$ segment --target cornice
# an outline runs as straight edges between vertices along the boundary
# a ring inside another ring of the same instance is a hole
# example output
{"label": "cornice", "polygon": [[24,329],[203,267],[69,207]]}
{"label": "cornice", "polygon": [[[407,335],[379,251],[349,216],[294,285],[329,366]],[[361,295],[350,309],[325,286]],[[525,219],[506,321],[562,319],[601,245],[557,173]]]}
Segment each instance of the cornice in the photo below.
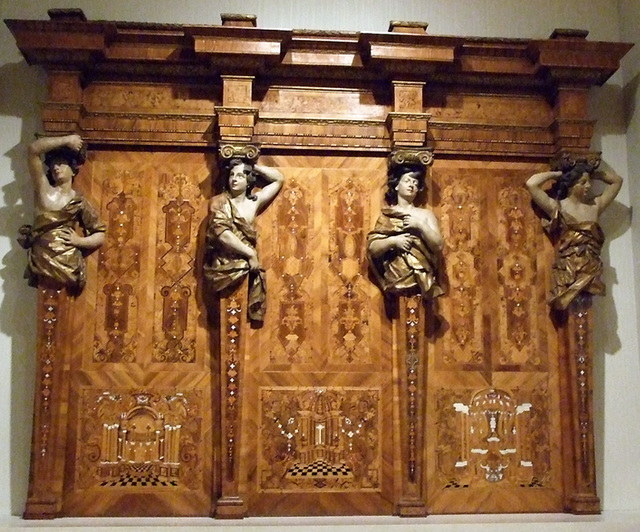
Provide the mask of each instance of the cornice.
{"label": "cornice", "polygon": [[586,40],[586,32],[575,30],[556,30],[550,39],[513,39],[441,36],[426,33],[426,23],[414,24],[420,31],[393,31],[384,33],[265,29],[248,25],[222,25],[218,26],[141,23],[117,21],[93,21],[58,16],[52,20],[5,20],[28,64],[39,64],[47,70],[60,69],[80,70],[84,79],[95,79],[106,73],[112,76],[120,72],[136,79],[162,78],[183,79],[195,74],[201,78],[214,78],[223,74],[255,75],[268,74],[273,81],[290,77],[306,78],[323,77],[357,81],[377,78],[431,81],[447,84],[463,84],[501,87],[520,86],[551,88],[564,85],[589,86],[602,84],[617,70],[621,59],[632,45],[627,43],[595,42]]}

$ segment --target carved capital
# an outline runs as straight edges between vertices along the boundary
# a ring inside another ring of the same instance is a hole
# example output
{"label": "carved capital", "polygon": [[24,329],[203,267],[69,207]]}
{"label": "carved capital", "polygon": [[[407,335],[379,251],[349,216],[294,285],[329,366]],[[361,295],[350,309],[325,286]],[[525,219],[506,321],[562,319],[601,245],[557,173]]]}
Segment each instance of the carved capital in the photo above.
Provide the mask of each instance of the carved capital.
{"label": "carved capital", "polygon": [[418,164],[423,166],[426,168],[433,164],[433,151],[430,149],[402,149],[393,151],[390,156],[389,163],[390,166],[396,166],[404,164]]}
{"label": "carved capital", "polygon": [[260,147],[255,144],[221,144],[219,150],[220,155],[223,160],[229,160],[235,158],[239,158],[247,161],[253,163],[259,158],[260,152]]}
{"label": "carved capital", "polygon": [[550,163],[552,170],[557,171],[567,171],[574,167],[578,163],[583,163],[595,170],[600,165],[601,159],[601,152],[593,152],[577,153],[566,151],[562,151],[553,158]]}

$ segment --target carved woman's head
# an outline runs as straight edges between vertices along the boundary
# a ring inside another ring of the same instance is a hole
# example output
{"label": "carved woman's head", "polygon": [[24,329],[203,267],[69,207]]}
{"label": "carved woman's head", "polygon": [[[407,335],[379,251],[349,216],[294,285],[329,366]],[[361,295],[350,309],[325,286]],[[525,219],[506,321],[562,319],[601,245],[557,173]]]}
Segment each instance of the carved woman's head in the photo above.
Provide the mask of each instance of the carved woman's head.
{"label": "carved woman's head", "polygon": [[228,176],[224,187],[233,195],[245,193],[248,198],[254,200],[258,199],[251,192],[256,182],[256,176],[252,166],[239,158],[234,158],[229,160],[226,169]]}
{"label": "carved woman's head", "polygon": [[416,195],[425,189],[425,170],[423,166],[419,165],[404,164],[390,167],[388,174],[387,185],[388,189],[385,195],[386,202],[390,205],[394,205],[398,203],[398,187],[401,186],[401,181],[404,176],[411,177],[416,182],[417,186]]}
{"label": "carved woman's head", "polygon": [[[562,175],[556,180],[551,190],[551,195],[557,199],[560,200],[567,198],[574,186],[578,184],[583,188],[582,184],[588,182],[588,178],[592,175],[595,169],[594,166],[585,162],[579,161],[572,167],[564,171]],[[588,186],[587,188],[586,192],[588,192]]]}
{"label": "carved woman's head", "polygon": [[78,173],[80,168],[86,160],[86,150],[84,147],[79,151],[74,150],[64,145],[63,147],[48,151],[45,155],[44,162],[47,168],[46,176],[49,182],[52,186],[56,186],[59,183],[54,174],[54,168],[58,165],[65,165],[70,168],[73,179]]}

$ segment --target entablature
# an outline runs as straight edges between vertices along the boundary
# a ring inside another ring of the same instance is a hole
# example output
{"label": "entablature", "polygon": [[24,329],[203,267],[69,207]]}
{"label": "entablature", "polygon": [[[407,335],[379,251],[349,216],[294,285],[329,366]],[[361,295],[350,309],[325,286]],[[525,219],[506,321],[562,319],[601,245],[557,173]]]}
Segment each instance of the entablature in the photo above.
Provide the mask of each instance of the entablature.
{"label": "entablature", "polygon": [[50,20],[5,20],[28,64],[43,66],[49,77],[49,97],[42,107],[45,130],[53,135],[80,130],[88,140],[110,144],[179,144],[196,148],[211,147],[222,141],[258,141],[276,149],[324,149],[389,151],[395,147],[428,145],[443,154],[521,156],[545,159],[562,149],[588,150],[594,123],[588,119],[587,93],[590,87],[603,84],[617,69],[630,44],[586,41],[587,31],[558,29],[547,39],[520,39],[440,36],[427,33],[427,23],[391,21],[388,33],[273,29],[258,28],[255,15],[222,14],[222,25],[188,25],[111,21],[88,21],[80,9],[49,10]]}
{"label": "entablature", "polygon": [[[86,80],[119,72],[137,77],[152,76],[163,77],[218,76],[225,73],[267,74],[271,77],[333,77],[339,71],[339,77],[360,80],[403,77],[426,79],[433,75],[442,83],[478,83],[478,76],[486,76],[485,84],[500,84],[503,78],[524,86],[569,83],[585,86],[602,84],[617,70],[620,60],[632,45],[626,43],[592,42],[586,40],[587,32],[579,30],[555,30],[548,40],[440,36],[426,33],[426,24],[393,23],[388,33],[266,29],[239,23],[235,20],[219,26],[162,24],[112,21],[87,21],[80,10],[52,10],[51,20],[5,20],[29,64],[41,65],[46,69],[66,69],[80,71]],[[131,63],[136,63],[137,69],[131,72]]]}

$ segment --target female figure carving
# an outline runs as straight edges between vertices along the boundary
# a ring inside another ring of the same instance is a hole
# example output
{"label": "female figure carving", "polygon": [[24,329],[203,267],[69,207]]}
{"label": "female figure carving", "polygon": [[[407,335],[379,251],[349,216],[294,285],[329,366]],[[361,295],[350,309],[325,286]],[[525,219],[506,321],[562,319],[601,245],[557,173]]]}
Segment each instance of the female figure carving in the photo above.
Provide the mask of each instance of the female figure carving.
{"label": "female figure carving", "polygon": [[[97,213],[85,198],[72,188],[73,181],[85,159],[83,142],[80,136],[74,134],[61,137],[40,137],[29,146],[28,165],[34,188],[34,201],[35,219],[33,225],[25,225],[20,228],[19,243],[28,250],[28,264],[24,275],[32,287],[44,282],[58,286],[66,286],[70,293],[77,294],[83,289],[86,279],[85,254],[101,246],[104,242],[105,224],[100,221]],[[83,229],[83,236],[75,232],[78,225]],[[45,170],[40,158],[44,155]]]}
{"label": "female figure carving", "polygon": [[[596,166],[585,161],[579,161],[564,171],[550,171],[535,174],[528,179],[527,186],[535,204],[539,206],[550,219],[543,221],[545,229],[554,243],[555,255],[552,271],[552,282],[549,304],[555,310],[565,310],[574,299],[582,292],[602,296],[605,292],[605,287],[600,277],[603,268],[600,255],[604,239],[604,234],[598,222],[599,216],[613,201],[619,192],[622,185],[622,179],[618,175],[595,171]],[[607,184],[602,193],[594,198],[590,193],[592,180],[599,180]],[[554,183],[548,194],[541,186],[553,179]]]}
{"label": "female figure carving", "polygon": [[[218,292],[237,287],[248,274],[249,278],[249,319],[263,322],[266,305],[266,282],[265,273],[260,263],[256,249],[257,233],[254,227],[255,218],[275,197],[284,184],[284,177],[278,170],[257,164],[251,165],[238,158],[229,160],[228,175],[224,192],[212,198],[209,205],[209,215],[206,238],[207,248],[204,269],[204,274],[213,291]],[[268,183],[255,193],[251,192],[258,176]]]}
{"label": "female figure carving", "polygon": [[368,235],[367,248],[370,268],[377,282],[385,294],[412,295],[417,293],[427,300],[443,295],[443,291],[438,282],[440,254],[444,244],[436,217],[431,210],[414,205],[417,195],[425,188],[425,172],[423,166],[402,164],[391,168],[389,172],[385,199],[388,205],[383,208],[374,228]]}

